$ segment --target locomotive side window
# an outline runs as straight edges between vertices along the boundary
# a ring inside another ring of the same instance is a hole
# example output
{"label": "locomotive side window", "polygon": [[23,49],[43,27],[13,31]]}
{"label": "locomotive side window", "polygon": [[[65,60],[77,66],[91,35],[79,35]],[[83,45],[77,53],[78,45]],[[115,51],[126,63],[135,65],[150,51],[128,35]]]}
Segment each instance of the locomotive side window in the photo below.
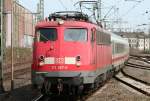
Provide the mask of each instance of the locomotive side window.
{"label": "locomotive side window", "polygon": [[54,28],[42,28],[44,29],[39,29],[37,32],[37,37],[38,41],[44,42],[47,41],[51,40],[49,41],[53,41],[57,40],[57,30]]}
{"label": "locomotive side window", "polygon": [[111,41],[110,42],[111,38],[110,35],[106,33],[98,31],[96,33],[96,41],[97,45],[100,44],[105,44],[110,45]]}
{"label": "locomotive side window", "polygon": [[67,41],[75,41],[86,42],[87,40],[87,29],[81,28],[67,28],[69,29],[65,29],[64,36],[64,40]]}

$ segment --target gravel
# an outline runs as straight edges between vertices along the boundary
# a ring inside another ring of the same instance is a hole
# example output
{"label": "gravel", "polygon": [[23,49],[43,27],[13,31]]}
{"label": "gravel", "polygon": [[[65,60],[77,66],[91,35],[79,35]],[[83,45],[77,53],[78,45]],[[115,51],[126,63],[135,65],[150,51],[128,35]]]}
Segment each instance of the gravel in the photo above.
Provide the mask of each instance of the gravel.
{"label": "gravel", "polygon": [[[114,79],[111,80],[106,84],[107,86],[98,91],[94,94],[88,99],[86,100],[89,101],[150,101],[150,97],[144,95],[136,91],[129,87],[128,87],[125,85]],[[124,71],[125,72],[129,75],[130,75],[138,79],[140,79],[150,83],[150,72],[149,70],[145,70],[136,68],[132,68],[127,66],[125,66]],[[131,59],[129,59],[130,64],[131,63],[135,63],[141,65],[150,66],[150,64],[148,64],[142,61]]]}
{"label": "gravel", "polygon": [[28,86],[21,87],[14,90],[9,93],[9,94],[2,97],[0,97],[0,101],[32,101],[32,99],[34,99],[39,93],[36,91],[32,89],[31,90],[31,85],[26,85]]}
{"label": "gravel", "polygon": [[133,92],[131,88],[128,88],[126,87],[121,83],[114,79],[110,80],[106,85],[108,86],[102,90],[97,91],[96,93],[92,95],[93,96],[86,100],[89,101],[150,101],[150,98],[144,95],[141,95],[140,93],[140,95],[136,92],[135,91]]}

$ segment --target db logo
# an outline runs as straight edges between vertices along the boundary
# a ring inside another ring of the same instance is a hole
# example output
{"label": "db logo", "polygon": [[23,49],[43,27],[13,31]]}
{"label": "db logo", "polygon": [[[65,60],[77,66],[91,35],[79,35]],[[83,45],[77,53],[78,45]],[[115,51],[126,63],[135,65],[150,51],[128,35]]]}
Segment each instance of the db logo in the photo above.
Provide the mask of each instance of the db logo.
{"label": "db logo", "polygon": [[55,58],[55,64],[64,64],[64,58]]}

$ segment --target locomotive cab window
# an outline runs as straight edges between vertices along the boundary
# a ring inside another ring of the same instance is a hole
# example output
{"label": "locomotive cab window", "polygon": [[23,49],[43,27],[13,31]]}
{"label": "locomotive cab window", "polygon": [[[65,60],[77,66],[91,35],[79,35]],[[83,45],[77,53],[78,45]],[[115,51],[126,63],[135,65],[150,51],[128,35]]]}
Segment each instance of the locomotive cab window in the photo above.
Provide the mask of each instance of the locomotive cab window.
{"label": "locomotive cab window", "polygon": [[42,28],[44,29],[39,29],[37,32],[37,40],[41,42],[52,41],[56,41],[57,39],[57,30],[54,28]]}
{"label": "locomotive cab window", "polygon": [[75,41],[86,42],[87,40],[87,29],[83,28],[67,28],[66,30],[65,28],[64,35],[64,40],[67,41]]}

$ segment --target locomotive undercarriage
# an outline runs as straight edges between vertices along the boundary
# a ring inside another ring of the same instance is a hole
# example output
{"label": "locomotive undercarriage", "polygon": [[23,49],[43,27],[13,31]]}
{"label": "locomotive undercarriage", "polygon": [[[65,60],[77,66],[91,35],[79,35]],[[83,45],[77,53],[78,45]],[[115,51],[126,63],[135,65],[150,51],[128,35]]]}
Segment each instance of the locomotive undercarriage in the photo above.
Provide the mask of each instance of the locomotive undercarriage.
{"label": "locomotive undercarriage", "polygon": [[94,91],[104,84],[106,80],[107,80],[113,76],[114,74],[114,70],[112,69],[110,70],[105,73],[101,74],[95,78],[94,83],[84,84],[83,82],[83,78],[76,78],[78,77],[72,78],[45,78],[44,82],[42,86],[41,91],[42,93],[49,96],[49,95],[53,95],[53,94],[57,95],[61,95],[66,94],[72,96],[70,95],[77,96],[82,96],[82,94],[92,92],[90,91]]}
{"label": "locomotive undercarriage", "polygon": [[106,72],[104,69],[103,73],[101,73],[95,78],[93,83],[85,83],[84,81],[85,77],[83,77],[80,75],[82,77],[46,77],[40,76],[44,79],[43,80],[42,84],[40,88],[42,93],[45,95],[51,96],[56,95],[62,95],[66,94],[65,95],[80,97],[81,97],[81,99],[83,94],[87,94],[94,91],[100,87],[109,79],[114,75],[116,70],[115,71],[115,67],[111,66],[109,68],[108,66]]}
{"label": "locomotive undercarriage", "polygon": [[42,86],[41,91],[44,95],[52,96],[53,95],[65,95],[76,96],[80,96],[82,94],[83,90],[83,78],[77,77],[79,78],[75,77],[70,77],[72,78],[45,78],[45,79]]}

